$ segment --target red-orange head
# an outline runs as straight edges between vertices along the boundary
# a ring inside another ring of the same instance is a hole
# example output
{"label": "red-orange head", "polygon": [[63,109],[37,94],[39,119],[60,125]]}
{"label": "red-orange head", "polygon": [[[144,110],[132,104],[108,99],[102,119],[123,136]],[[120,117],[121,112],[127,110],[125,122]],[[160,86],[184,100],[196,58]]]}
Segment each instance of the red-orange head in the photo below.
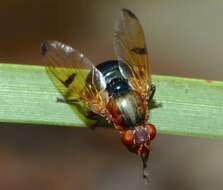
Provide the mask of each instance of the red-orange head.
{"label": "red-orange head", "polygon": [[150,142],[155,138],[156,134],[156,129],[154,125],[150,124],[146,124],[145,126],[141,125],[142,126],[138,126],[133,129],[129,129],[124,131],[125,132],[121,132],[121,138],[122,142],[128,149],[130,151],[139,155],[142,155],[145,151],[149,151],[150,149]]}
{"label": "red-orange head", "polygon": [[151,148],[151,141],[155,138],[156,134],[156,129],[154,125],[150,124],[146,124],[146,125],[143,126],[143,125],[135,127],[134,129],[130,129],[126,130],[123,132],[121,132],[121,137],[122,143],[126,146],[129,151],[134,153],[140,156],[143,162],[143,175],[146,180],[147,178],[145,171],[145,170],[147,166],[147,162]]}

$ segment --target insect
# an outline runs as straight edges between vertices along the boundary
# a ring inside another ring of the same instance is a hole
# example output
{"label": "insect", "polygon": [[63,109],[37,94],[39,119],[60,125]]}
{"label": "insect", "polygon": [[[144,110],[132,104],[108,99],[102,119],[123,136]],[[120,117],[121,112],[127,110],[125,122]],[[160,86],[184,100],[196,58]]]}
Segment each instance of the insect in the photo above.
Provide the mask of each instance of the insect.
{"label": "insect", "polygon": [[104,118],[112,126],[118,130],[122,142],[130,152],[134,153],[140,156],[143,162],[143,177],[147,178],[145,170],[147,166],[147,162],[151,148],[151,141],[156,137],[156,129],[154,125],[147,122],[149,117],[148,108],[153,98],[155,91],[155,87],[152,83],[151,79],[149,59],[144,37],[144,33],[141,25],[134,13],[127,9],[122,9],[114,29],[113,39],[115,52],[117,60],[106,61],[97,65],[93,64],[84,54],[73,48],[60,42],[54,41],[47,41],[42,45],[41,50],[42,55],[47,66],[47,73],[54,84],[63,96],[65,101],[70,104],[75,106],[76,103],[81,102],[83,106],[87,107],[91,112]]}

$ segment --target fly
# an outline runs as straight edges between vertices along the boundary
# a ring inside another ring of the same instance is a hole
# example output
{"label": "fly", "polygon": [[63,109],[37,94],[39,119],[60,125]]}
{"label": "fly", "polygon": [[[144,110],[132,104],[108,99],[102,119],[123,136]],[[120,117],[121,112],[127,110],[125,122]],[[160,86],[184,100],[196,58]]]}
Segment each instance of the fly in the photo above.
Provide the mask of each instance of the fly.
{"label": "fly", "polygon": [[144,33],[141,25],[134,13],[127,9],[122,9],[114,29],[113,42],[115,53],[118,60],[112,60],[106,61],[97,65],[90,61],[84,54],[73,48],[60,42],[54,41],[47,41],[42,45],[41,50],[44,61],[47,66],[47,73],[54,84],[63,96],[66,102],[71,103],[74,107],[77,102],[81,102],[83,106],[90,110],[93,115],[98,115],[106,119],[108,123],[118,130],[122,142],[127,148],[131,152],[140,156],[143,162],[143,177],[147,179],[145,171],[149,154],[151,150],[151,141],[156,137],[156,129],[154,125],[148,122],[149,117],[148,108],[153,98],[155,91],[155,87],[152,83],[150,71],[150,67],[148,53],[145,41]]}

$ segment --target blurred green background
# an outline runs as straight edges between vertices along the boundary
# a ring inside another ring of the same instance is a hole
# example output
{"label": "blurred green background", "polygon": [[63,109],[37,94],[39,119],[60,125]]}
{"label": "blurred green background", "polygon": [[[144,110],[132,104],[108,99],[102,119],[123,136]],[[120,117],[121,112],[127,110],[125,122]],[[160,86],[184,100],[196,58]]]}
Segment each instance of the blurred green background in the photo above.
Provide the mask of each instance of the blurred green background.
{"label": "blurred green background", "polygon": [[[98,63],[114,57],[112,42],[112,30],[120,9],[124,7],[132,10],[140,19],[144,28],[147,42],[150,52],[152,70],[153,74],[171,75],[219,80],[223,80],[222,72],[223,68],[222,52],[223,48],[223,28],[222,19],[223,1],[217,0],[210,1],[206,0],[189,1],[175,0],[166,1],[162,0],[129,1],[125,0],[115,1],[76,1],[66,0],[62,1],[42,0],[37,1],[19,0],[0,1],[0,61],[5,62],[23,64],[42,64],[39,53],[40,44],[45,40],[51,39],[61,41],[81,50],[93,61]],[[142,176],[141,160],[127,151],[120,141],[116,131],[112,129],[97,129],[93,132],[88,129],[41,126],[30,126],[1,124],[0,133],[0,190],[22,190],[27,189],[40,190],[64,190],[133,189],[176,190],[185,189],[195,190],[223,189],[223,178],[222,151],[223,141],[198,138],[159,135],[153,143],[153,150],[149,163],[150,183],[146,187],[143,183]]]}

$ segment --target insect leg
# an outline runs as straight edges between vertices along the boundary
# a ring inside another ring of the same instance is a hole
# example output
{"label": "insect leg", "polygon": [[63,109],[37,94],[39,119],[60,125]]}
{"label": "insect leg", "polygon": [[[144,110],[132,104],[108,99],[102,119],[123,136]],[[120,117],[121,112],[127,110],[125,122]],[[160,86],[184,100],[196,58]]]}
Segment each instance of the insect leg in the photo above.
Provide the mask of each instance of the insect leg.
{"label": "insect leg", "polygon": [[148,102],[149,109],[158,108],[162,106],[162,104],[161,103],[157,103],[153,98],[156,90],[156,86],[152,84],[149,92],[149,96],[147,100]]}
{"label": "insect leg", "polygon": [[58,98],[58,96],[56,101],[60,103],[74,104],[78,103],[80,101],[77,99],[70,99],[66,100],[62,98]]}
{"label": "insect leg", "polygon": [[150,90],[149,89],[149,94],[148,103],[150,103],[153,98],[154,95],[156,90],[156,86],[152,84]]}
{"label": "insect leg", "polygon": [[87,111],[86,113],[85,111],[85,116],[89,119],[96,120],[96,123],[95,123],[89,127],[93,130],[99,126],[100,124],[100,116],[97,114],[91,111]]}
{"label": "insect leg", "polygon": [[87,111],[85,115],[87,118],[92,119],[98,119],[99,117],[99,115],[91,111]]}

